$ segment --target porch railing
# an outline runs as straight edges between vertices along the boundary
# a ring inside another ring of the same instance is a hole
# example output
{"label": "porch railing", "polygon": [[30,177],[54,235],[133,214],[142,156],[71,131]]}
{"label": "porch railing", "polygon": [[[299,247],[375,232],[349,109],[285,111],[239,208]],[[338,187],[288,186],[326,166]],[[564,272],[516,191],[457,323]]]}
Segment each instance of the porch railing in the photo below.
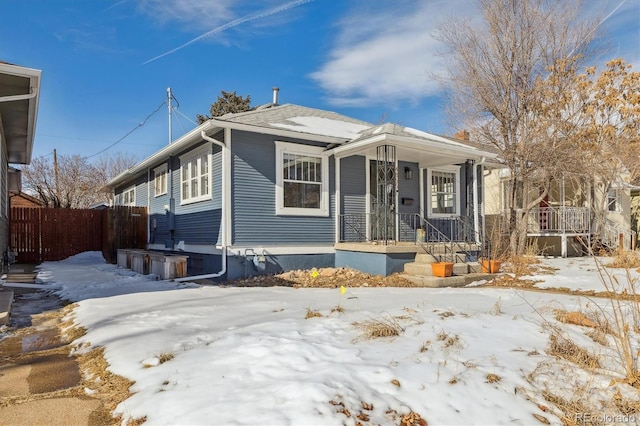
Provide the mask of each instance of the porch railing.
{"label": "porch railing", "polygon": [[[379,218],[375,214],[360,213],[340,215],[340,242],[352,242],[379,241],[385,244],[391,242],[410,242],[421,245],[426,252],[436,255],[437,257],[454,258],[456,252],[463,252],[467,250],[462,243],[474,243],[481,240],[474,229],[472,219],[463,217],[437,218],[426,219],[419,214],[413,213],[391,213],[386,223],[381,225]],[[391,228],[391,232],[380,232],[380,225],[387,231]],[[436,253],[436,248],[444,249],[444,253]],[[398,227],[396,240],[395,227]],[[367,232],[367,223],[371,229]],[[389,234],[394,236],[389,238]]]}
{"label": "porch railing", "polygon": [[528,233],[590,233],[590,209],[586,207],[541,207],[532,209],[526,216]]}
{"label": "porch railing", "polygon": [[602,226],[599,234],[600,242],[602,245],[609,249],[616,249],[620,248],[628,250],[633,249],[636,241],[636,232],[619,224],[607,219]]}

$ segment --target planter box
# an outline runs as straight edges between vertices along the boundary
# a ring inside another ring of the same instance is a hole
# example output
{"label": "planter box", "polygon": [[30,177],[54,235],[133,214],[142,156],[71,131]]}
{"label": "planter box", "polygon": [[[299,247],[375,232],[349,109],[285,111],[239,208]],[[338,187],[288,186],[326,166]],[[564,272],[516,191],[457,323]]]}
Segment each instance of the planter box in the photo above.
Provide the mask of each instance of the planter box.
{"label": "planter box", "polygon": [[187,262],[188,256],[157,253],[149,253],[150,265],[150,273],[157,274],[160,279],[164,280],[184,277],[187,276]]}
{"label": "planter box", "polygon": [[501,261],[497,260],[491,260],[483,259],[481,260],[482,272],[485,273],[495,273],[499,272],[501,265]]}
{"label": "planter box", "polygon": [[119,267],[126,268],[130,268],[130,259],[128,263],[129,250],[125,249],[117,249],[117,264]]}
{"label": "planter box", "polygon": [[131,268],[134,272],[145,275],[149,274],[150,270],[150,262],[149,253],[145,251],[141,250],[130,250]]}
{"label": "planter box", "polygon": [[435,262],[431,263],[432,271],[433,276],[440,277],[447,277],[452,276],[454,263],[450,262]]}

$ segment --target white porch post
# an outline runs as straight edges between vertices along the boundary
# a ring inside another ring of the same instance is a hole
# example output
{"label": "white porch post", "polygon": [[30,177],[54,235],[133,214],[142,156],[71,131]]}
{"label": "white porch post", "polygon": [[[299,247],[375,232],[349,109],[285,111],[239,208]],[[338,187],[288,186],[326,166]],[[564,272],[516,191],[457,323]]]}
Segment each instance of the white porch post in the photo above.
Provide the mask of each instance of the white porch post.
{"label": "white porch post", "polygon": [[340,181],[340,157],[334,156],[335,162],[335,200],[334,204],[335,212],[334,211],[335,219],[335,242],[336,244],[340,242],[340,218],[341,204]]}
{"label": "white porch post", "polygon": [[423,220],[426,216],[425,212],[424,181],[424,168],[419,165],[419,186],[420,196],[419,200],[420,204],[420,215]]}
{"label": "white porch post", "polygon": [[472,163],[473,171],[472,169],[473,191],[473,210],[474,228],[476,243],[479,244],[481,243],[480,238],[480,234],[479,230],[480,226],[479,213],[478,193],[479,195],[478,187],[479,183],[478,176],[478,169],[479,165]]}

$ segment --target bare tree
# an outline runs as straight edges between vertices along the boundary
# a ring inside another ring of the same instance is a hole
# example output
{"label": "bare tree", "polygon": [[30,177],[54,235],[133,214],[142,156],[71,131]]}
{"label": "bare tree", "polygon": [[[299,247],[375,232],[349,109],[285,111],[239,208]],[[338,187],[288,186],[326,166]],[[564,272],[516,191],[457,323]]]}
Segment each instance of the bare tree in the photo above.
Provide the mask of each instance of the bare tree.
{"label": "bare tree", "polygon": [[[478,26],[469,20],[450,22],[440,28],[439,37],[449,49],[449,81],[453,116],[461,127],[473,129],[472,138],[497,150],[509,173],[506,202],[510,251],[514,254],[521,254],[526,246],[526,218],[529,212],[543,201],[547,195],[552,180],[567,169],[572,156],[569,140],[560,133],[552,134],[539,121],[541,114],[552,117],[551,104],[545,102],[546,92],[540,89],[540,80],[548,79],[558,61],[568,57],[573,67],[578,67],[587,56],[587,49],[598,23],[581,21],[577,16],[580,10],[578,1],[520,0],[479,0],[482,21]],[[557,79],[552,87],[555,92],[562,93],[569,88],[570,79]]]}
{"label": "bare tree", "polygon": [[134,165],[136,161],[134,157],[118,154],[112,157],[106,156],[100,158],[94,165],[85,158],[78,155],[57,155],[57,171],[52,156],[41,156],[33,159],[30,164],[22,168],[24,186],[27,192],[42,200],[47,207],[64,208],[87,208],[102,202],[109,202],[110,194],[104,189],[107,182],[118,174]]}

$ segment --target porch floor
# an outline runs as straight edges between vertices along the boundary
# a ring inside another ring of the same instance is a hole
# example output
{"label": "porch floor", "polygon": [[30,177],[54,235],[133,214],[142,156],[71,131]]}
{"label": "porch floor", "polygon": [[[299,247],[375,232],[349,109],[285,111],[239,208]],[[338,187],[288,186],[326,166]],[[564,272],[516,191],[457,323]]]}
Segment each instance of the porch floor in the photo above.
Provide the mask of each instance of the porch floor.
{"label": "porch floor", "polygon": [[[337,250],[358,252],[371,253],[427,253],[421,245],[414,242],[392,242],[387,245],[373,241],[375,242],[344,242],[334,244],[334,249]],[[471,243],[454,243],[457,250],[478,250],[478,245]],[[448,246],[448,242],[443,244]]]}

